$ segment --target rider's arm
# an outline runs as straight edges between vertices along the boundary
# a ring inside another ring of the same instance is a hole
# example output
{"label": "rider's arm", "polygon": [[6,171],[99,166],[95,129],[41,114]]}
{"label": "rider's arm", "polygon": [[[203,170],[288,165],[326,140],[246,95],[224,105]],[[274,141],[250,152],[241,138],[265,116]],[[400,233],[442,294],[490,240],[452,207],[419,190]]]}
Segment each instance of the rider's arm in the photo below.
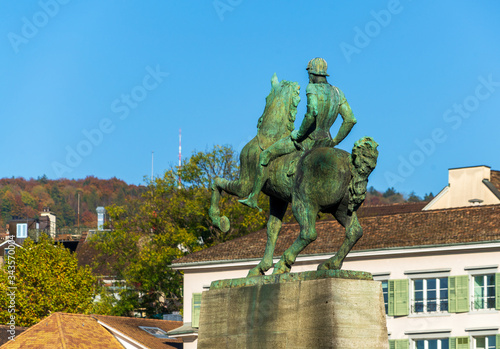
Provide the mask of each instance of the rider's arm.
{"label": "rider's arm", "polygon": [[315,123],[318,112],[318,103],[316,94],[312,93],[307,93],[307,111],[302,123],[298,131],[294,131],[292,134],[292,139],[301,142],[313,131],[315,127]]}
{"label": "rider's arm", "polygon": [[344,102],[340,105],[339,112],[343,120],[342,124],[336,136],[333,140],[334,145],[339,144],[349,133],[353,127],[357,122],[349,105],[347,101],[344,98]]}

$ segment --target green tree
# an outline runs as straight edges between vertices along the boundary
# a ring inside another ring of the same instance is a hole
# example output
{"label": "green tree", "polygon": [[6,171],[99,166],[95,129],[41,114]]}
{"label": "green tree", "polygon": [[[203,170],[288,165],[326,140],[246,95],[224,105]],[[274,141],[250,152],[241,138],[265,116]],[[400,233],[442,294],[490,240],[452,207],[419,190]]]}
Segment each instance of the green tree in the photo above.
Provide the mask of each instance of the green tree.
{"label": "green tree", "polygon": [[383,194],[383,197],[386,198],[387,198],[391,196],[396,195],[397,193],[394,187],[390,187],[392,188],[388,188]]}
{"label": "green tree", "polygon": [[[106,263],[110,256],[114,256],[113,269],[117,279],[125,280],[126,286],[120,292],[120,297],[110,297],[109,293],[101,298],[106,302],[112,301],[113,315],[128,315],[133,309],[145,308],[149,316],[180,309],[182,298],[181,291],[182,275],[168,267],[174,259],[209,246],[263,228],[266,221],[265,215],[240,204],[235,198],[225,195],[221,203],[222,212],[233,222],[230,232],[223,234],[214,229],[208,216],[211,192],[211,183],[215,177],[224,176],[228,179],[234,179],[238,172],[233,148],[216,146],[210,151],[194,153],[180,168],[172,168],[166,171],[164,175],[147,182],[147,188],[140,200],[130,200],[127,206],[108,206],[107,211],[112,223],[111,231],[97,235],[90,241],[99,253],[98,264]],[[261,196],[259,205],[265,206],[265,197]],[[111,309],[103,304],[100,309]]]}
{"label": "green tree", "polygon": [[413,190],[409,195],[407,201],[408,202],[419,202],[423,200],[417,195],[416,194]]}
{"label": "green tree", "polygon": [[[0,271],[0,323],[5,324],[9,322],[11,313],[7,310],[12,298],[15,306],[16,326],[32,326],[53,312],[86,313],[92,309],[96,280],[89,267],[78,267],[76,256],[60,244],[54,245],[52,240],[43,234],[37,244],[28,238],[24,243],[22,248],[16,248],[9,254],[10,258],[6,257],[4,266]],[[15,298],[9,297],[9,292],[14,290]],[[8,289],[8,287],[17,287],[16,289]]]}
{"label": "green tree", "polygon": [[424,197],[424,201],[431,201],[434,197],[433,193],[431,191],[429,194],[425,194]]}

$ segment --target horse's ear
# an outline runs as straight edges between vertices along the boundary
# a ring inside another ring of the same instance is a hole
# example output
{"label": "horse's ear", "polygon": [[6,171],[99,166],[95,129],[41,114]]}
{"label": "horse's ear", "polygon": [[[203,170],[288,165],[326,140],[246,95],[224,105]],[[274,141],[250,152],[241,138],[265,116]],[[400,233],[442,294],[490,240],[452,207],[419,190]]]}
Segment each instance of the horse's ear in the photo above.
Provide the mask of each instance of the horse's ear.
{"label": "horse's ear", "polygon": [[271,83],[272,87],[273,88],[277,87],[279,84],[278,78],[276,74],[277,73],[274,73],[271,79]]}

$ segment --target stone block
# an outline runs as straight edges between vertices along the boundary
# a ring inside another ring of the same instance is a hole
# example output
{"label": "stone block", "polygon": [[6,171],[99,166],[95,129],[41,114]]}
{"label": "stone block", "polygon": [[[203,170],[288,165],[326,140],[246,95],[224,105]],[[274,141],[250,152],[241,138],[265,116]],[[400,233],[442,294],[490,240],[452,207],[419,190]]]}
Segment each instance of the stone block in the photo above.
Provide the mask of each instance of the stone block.
{"label": "stone block", "polygon": [[203,292],[201,308],[198,348],[254,348],[259,349],[274,348],[389,348],[381,283],[369,279],[366,273],[344,271],[340,272],[331,273],[319,272],[316,279],[314,272],[287,274],[281,277],[273,276],[264,276],[245,281],[244,279],[226,280],[214,282],[210,290]]}

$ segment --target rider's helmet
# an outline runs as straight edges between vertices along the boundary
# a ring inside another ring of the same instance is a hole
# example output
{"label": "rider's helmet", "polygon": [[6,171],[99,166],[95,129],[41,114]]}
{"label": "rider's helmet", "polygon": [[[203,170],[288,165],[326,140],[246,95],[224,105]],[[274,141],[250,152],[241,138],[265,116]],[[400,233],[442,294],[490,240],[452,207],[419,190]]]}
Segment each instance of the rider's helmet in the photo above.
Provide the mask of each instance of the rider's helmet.
{"label": "rider's helmet", "polygon": [[311,73],[315,75],[326,76],[330,76],[326,73],[327,69],[327,62],[322,58],[317,57],[311,60],[310,60],[306,69]]}

